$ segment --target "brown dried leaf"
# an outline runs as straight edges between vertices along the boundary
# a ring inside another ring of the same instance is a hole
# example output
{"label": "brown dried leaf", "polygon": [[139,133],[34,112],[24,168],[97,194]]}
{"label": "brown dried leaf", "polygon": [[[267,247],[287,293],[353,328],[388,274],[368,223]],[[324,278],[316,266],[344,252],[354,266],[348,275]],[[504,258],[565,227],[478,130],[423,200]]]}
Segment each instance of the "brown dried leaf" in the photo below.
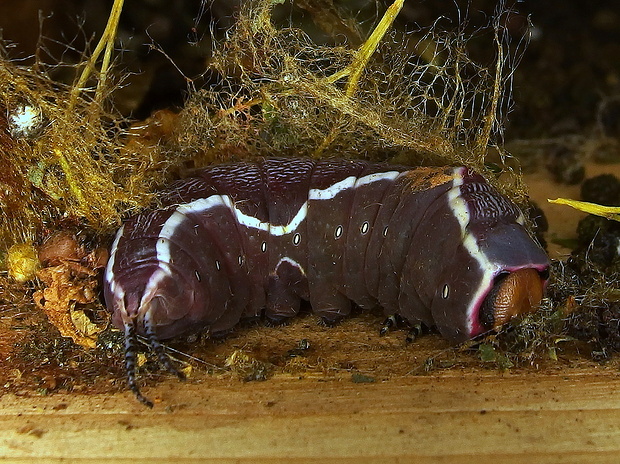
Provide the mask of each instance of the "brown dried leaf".
{"label": "brown dried leaf", "polygon": [[62,336],[69,337],[76,343],[87,348],[94,348],[96,344],[97,334],[105,328],[91,322],[84,312],[75,308],[76,304],[86,304],[95,302],[97,281],[95,272],[74,263],[66,263],[57,266],[45,268],[37,273],[38,277],[45,283],[46,287],[34,293],[34,300],[38,307],[44,311],[52,324],[57,327]]}

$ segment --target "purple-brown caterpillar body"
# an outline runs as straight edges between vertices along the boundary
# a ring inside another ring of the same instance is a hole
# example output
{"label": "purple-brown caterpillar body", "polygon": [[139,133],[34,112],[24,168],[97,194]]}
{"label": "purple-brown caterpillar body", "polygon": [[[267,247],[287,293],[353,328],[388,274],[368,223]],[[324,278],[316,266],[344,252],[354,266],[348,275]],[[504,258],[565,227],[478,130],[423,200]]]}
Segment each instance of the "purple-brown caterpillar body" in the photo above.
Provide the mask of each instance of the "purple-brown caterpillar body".
{"label": "purple-brown caterpillar body", "polygon": [[242,318],[264,315],[276,321],[296,315],[302,299],[310,302],[314,312],[330,323],[349,314],[352,302],[363,308],[381,306],[387,315],[397,314],[410,323],[436,327],[443,336],[458,343],[506,323],[512,316],[532,311],[541,300],[549,265],[547,256],[525,229],[522,211],[477,174],[465,167],[409,168],[345,160],[271,159],[258,163],[242,163],[209,167],[196,176],[179,182],[159,197],[164,207],[136,215],[125,222],[115,237],[105,275],[105,298],[115,325],[126,332],[126,362],[130,387],[146,405],[135,381],[135,334],[145,335],[162,363],[175,370],[158,341],[199,331],[214,333],[230,330]]}

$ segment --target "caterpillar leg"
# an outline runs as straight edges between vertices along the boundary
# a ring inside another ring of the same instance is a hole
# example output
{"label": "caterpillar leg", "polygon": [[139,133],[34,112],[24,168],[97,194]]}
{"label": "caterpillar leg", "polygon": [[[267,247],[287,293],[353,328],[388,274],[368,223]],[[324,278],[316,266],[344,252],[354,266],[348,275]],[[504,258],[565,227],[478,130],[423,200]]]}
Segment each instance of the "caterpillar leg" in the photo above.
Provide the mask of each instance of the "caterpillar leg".
{"label": "caterpillar leg", "polygon": [[387,317],[384,321],[379,331],[379,336],[384,336],[390,331],[397,328],[402,325],[404,321],[403,321],[402,317],[397,314],[392,314]]}
{"label": "caterpillar leg", "polygon": [[407,343],[411,343],[417,339],[417,338],[423,334],[423,328],[422,324],[418,323],[412,326],[409,331],[405,340]]}
{"label": "caterpillar leg", "polygon": [[[399,314],[392,314],[385,319],[379,331],[379,336],[384,336],[391,330],[401,327],[407,323]],[[410,344],[423,334],[423,327],[421,323],[417,323],[410,326],[405,341]]]}

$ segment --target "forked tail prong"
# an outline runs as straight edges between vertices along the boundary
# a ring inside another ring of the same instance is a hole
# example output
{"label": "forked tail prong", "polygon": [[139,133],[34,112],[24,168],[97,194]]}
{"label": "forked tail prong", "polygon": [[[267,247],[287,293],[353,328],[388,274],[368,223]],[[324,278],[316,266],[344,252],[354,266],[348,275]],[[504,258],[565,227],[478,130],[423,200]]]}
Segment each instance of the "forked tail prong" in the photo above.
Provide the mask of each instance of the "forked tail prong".
{"label": "forked tail prong", "polygon": [[136,362],[137,358],[136,354],[137,336],[135,326],[135,321],[130,323],[126,322],[124,326],[125,330],[125,365],[128,387],[134,394],[139,401],[147,407],[152,408],[154,403],[142,395],[136,381]]}

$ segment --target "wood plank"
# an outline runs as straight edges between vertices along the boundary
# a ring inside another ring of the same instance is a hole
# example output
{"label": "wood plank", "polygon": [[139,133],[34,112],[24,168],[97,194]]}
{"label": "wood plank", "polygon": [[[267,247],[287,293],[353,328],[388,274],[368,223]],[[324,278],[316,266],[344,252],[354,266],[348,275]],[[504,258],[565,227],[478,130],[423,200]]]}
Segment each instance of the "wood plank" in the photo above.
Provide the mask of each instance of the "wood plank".
{"label": "wood plank", "polygon": [[7,462],[59,462],[63,460],[83,462],[190,462],[222,459],[226,462],[407,462],[491,462],[500,459],[504,462],[616,462],[620,453],[620,378],[612,370],[577,369],[559,374],[448,373],[430,376],[408,377],[371,384],[357,384],[341,380],[300,379],[281,374],[266,382],[244,383],[230,379],[206,378],[199,383],[183,384],[171,380],[145,391],[159,402],[152,411],[142,407],[129,394],[87,395],[55,394],[51,396],[24,398],[5,394],[0,400],[0,456]]}

